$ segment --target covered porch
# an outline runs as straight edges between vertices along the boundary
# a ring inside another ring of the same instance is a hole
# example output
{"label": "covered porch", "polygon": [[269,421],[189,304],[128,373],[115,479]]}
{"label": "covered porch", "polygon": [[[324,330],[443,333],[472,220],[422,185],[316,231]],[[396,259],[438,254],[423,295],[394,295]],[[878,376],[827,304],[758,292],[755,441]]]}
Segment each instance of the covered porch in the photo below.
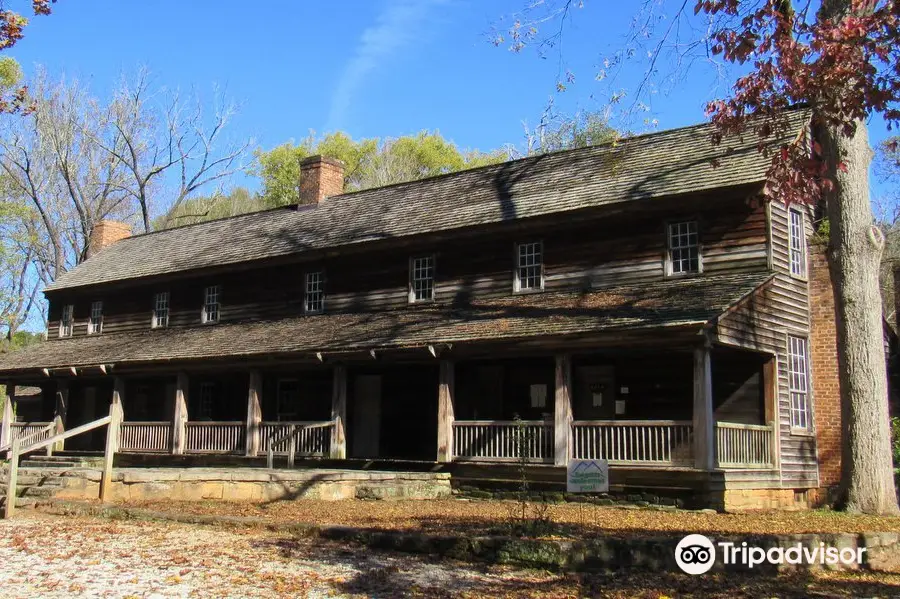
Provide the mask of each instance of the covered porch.
{"label": "covered porch", "polygon": [[[174,374],[80,372],[65,378],[55,373],[54,392],[45,393],[46,421],[23,423],[4,418],[4,439],[78,426],[103,415],[116,397],[124,409],[119,448],[123,452],[186,455],[280,456],[292,463],[298,458],[365,459],[565,465],[569,459],[607,459],[612,467],[687,469],[775,469],[778,463],[775,406],[774,359],[766,355],[720,347],[585,347],[568,354],[517,350],[512,347],[474,353],[444,349],[329,360],[250,369],[216,368],[184,370]],[[73,450],[100,449],[104,439],[87,436]]]}
{"label": "covered porch", "polygon": [[610,350],[527,360],[468,363],[456,365],[454,413],[446,458],[451,461],[544,463],[564,466],[568,459],[605,459],[614,467],[713,469],[774,469],[777,465],[777,441],[774,360],[767,356],[724,348],[700,348],[693,350]]}

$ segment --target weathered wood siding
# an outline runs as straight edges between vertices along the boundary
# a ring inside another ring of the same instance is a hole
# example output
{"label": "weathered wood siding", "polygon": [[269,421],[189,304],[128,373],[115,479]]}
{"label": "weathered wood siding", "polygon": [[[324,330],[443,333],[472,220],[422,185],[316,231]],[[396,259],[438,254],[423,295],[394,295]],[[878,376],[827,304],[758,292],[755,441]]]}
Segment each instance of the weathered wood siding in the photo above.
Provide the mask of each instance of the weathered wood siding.
{"label": "weathered wood siding", "polygon": [[262,266],[258,269],[149,284],[144,282],[126,288],[53,294],[50,300],[49,322],[50,338],[56,338],[62,304],[73,303],[75,319],[74,336],[86,335],[91,301],[104,301],[103,334],[150,329],[153,295],[164,290],[170,293],[169,327],[200,325],[204,286],[221,284],[220,322],[280,318],[303,314],[304,273],[321,270],[325,276],[325,308],[328,313],[408,309],[409,257],[434,254],[436,263],[435,303],[462,306],[476,297],[499,297],[512,295],[515,242],[543,241],[546,291],[570,291],[659,280],[665,276],[666,222],[693,219],[699,220],[704,274],[767,269],[766,207],[742,197],[673,202],[671,208],[623,212],[602,218],[573,218],[570,224],[493,231],[478,237],[429,243],[426,239],[412,246],[278,266]]}
{"label": "weathered wood siding", "polygon": [[[809,337],[810,318],[807,280],[790,275],[788,241],[788,208],[780,202],[771,202],[768,209],[771,241],[770,258],[775,278],[718,322],[716,334],[719,343],[773,354],[777,358],[779,422],[782,484],[787,487],[818,486],[815,438],[811,431],[807,433],[792,431],[790,424],[790,402],[787,353],[787,338],[789,334],[802,337]],[[812,234],[812,214],[807,210],[806,218],[807,236]],[[810,395],[814,411],[815,398]]]}

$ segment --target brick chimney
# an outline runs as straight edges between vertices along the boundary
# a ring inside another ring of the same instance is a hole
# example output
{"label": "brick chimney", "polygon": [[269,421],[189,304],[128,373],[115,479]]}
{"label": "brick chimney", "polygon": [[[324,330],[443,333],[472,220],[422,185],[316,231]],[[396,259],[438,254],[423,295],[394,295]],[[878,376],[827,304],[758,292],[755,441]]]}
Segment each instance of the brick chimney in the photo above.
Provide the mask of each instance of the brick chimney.
{"label": "brick chimney", "polygon": [[343,161],[319,155],[315,155],[300,161],[300,204],[314,204],[322,201],[323,199],[343,193],[344,181],[344,166]]}
{"label": "brick chimney", "polygon": [[119,221],[103,219],[96,223],[93,228],[90,235],[87,252],[87,258],[122,239],[129,237],[132,233],[131,226],[125,223]]}

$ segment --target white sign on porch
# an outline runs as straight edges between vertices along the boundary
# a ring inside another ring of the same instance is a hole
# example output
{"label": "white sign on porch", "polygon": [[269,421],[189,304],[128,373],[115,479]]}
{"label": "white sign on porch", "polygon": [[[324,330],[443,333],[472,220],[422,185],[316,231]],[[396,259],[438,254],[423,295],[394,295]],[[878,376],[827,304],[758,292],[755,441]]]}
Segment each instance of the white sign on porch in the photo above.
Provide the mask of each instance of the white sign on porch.
{"label": "white sign on porch", "polygon": [[595,460],[569,459],[567,473],[567,492],[578,493],[603,493],[609,491],[608,464],[607,460]]}

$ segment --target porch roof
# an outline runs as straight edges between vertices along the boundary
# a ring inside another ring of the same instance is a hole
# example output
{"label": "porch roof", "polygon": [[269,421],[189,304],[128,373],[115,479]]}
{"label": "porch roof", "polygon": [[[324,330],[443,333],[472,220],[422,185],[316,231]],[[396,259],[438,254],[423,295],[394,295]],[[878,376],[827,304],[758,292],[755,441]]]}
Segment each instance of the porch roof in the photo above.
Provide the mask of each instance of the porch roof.
{"label": "porch roof", "polygon": [[580,334],[593,332],[687,326],[695,325],[698,329],[770,279],[770,272],[695,277],[579,293],[541,293],[475,300],[465,306],[436,305],[381,312],[306,316],[270,321],[244,322],[56,339],[34,345],[0,358],[0,375],[27,375],[47,369],[89,366],[139,364],[272,355],[328,353],[424,347],[428,345]]}

